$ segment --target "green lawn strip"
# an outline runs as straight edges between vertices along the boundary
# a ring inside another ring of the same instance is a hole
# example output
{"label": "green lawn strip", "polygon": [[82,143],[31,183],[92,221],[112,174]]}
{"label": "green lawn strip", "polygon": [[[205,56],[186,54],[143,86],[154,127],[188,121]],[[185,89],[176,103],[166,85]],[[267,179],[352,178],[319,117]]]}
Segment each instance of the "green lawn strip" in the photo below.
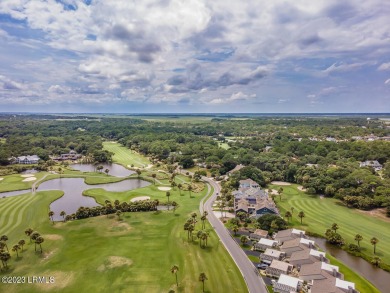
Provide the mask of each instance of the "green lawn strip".
{"label": "green lawn strip", "polygon": [[356,287],[355,287],[359,292],[372,293],[380,293],[380,291],[373,285],[367,280],[357,273],[351,270],[351,269],[341,262],[334,257],[328,254],[326,254],[326,256],[330,261],[332,265],[335,265],[339,267],[340,272],[344,275],[344,279],[348,281],[354,282]]}
{"label": "green lawn strip", "polygon": [[38,180],[30,181],[26,181],[22,182],[28,177],[24,177],[20,176],[23,174],[15,174],[11,175],[3,176],[4,179],[0,181],[0,192],[13,191],[19,190],[30,189],[34,182],[38,181],[39,180],[46,174],[48,173],[45,172],[41,172],[32,174]]}
{"label": "green lawn strip", "polygon": [[248,255],[248,259],[249,257],[250,261],[255,262],[259,262],[259,257],[257,257],[252,255]]}
{"label": "green lawn strip", "polygon": [[125,147],[115,142],[104,142],[103,145],[104,149],[114,153],[113,160],[113,161],[126,167],[133,165],[136,167],[143,167],[151,163],[150,162],[146,157],[145,157],[136,152]]}
{"label": "green lawn strip", "polygon": [[[386,263],[390,263],[390,255],[386,249],[390,244],[389,223],[377,218],[362,214],[356,210],[342,206],[338,200],[327,198],[321,199],[317,196],[308,195],[296,189],[296,185],[290,186],[282,186],[284,190],[281,203],[278,195],[276,198],[277,204],[280,209],[281,214],[283,217],[286,210],[291,211],[291,207],[294,207],[293,219],[291,223],[294,227],[301,228],[324,236],[325,231],[334,223],[338,224],[340,228],[338,231],[347,242],[357,244],[354,239],[356,234],[361,234],[364,240],[359,244],[363,247],[362,252],[371,258],[373,253],[373,247],[370,243],[370,239],[374,237],[378,238],[379,242],[376,247],[377,255]],[[302,221],[303,225],[300,224],[300,219],[297,214],[302,210],[306,214]],[[279,186],[272,186],[276,190]]]}

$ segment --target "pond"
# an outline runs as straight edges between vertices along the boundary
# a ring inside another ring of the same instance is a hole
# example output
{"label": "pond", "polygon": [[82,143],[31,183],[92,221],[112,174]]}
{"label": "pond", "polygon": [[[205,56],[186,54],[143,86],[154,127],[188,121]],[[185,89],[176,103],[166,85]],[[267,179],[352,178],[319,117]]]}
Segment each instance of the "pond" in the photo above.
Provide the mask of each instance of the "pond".
{"label": "pond", "polygon": [[15,196],[28,193],[31,192],[31,189],[28,189],[24,190],[13,191],[5,192],[1,192],[0,194],[0,198],[10,197],[11,196]]}
{"label": "pond", "polygon": [[[83,191],[88,189],[101,188],[105,189],[107,191],[114,191],[118,192],[136,189],[150,185],[150,183],[139,179],[130,179],[119,182],[93,185],[89,185],[85,183],[83,178],[63,178],[59,179],[56,179],[44,182],[39,186],[39,191],[52,190],[60,190],[64,191],[64,196],[50,204],[50,210],[55,213],[54,220],[57,221],[63,220],[59,212],[64,211],[68,214],[75,213],[79,207],[94,207],[99,205],[94,198],[85,196],[82,195]],[[119,197],[118,200],[122,200]]]}
{"label": "pond", "polygon": [[390,273],[383,270],[374,266],[370,263],[359,257],[354,256],[341,249],[326,242],[326,240],[322,238],[314,237],[309,237],[315,241],[318,246],[323,250],[330,254],[361,275],[371,282],[376,287],[382,292],[389,292],[390,280]]}
{"label": "pond", "polygon": [[[107,168],[109,171],[108,175],[119,177],[125,177],[130,176],[130,175],[135,173],[134,171],[126,169],[126,168],[118,164],[98,164],[102,166],[103,166],[102,172],[104,172]],[[95,172],[96,170],[97,165],[89,164],[72,164],[68,166],[74,169],[74,170],[78,170],[84,172]]]}

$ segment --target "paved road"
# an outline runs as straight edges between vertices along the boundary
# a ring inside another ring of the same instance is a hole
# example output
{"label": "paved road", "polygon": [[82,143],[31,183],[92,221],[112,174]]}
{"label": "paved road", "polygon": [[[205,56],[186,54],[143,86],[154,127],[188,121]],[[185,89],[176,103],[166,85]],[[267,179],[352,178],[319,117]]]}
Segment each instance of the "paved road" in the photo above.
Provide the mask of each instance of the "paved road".
{"label": "paved road", "polygon": [[239,268],[246,282],[248,289],[250,293],[266,293],[268,292],[263,280],[258,274],[258,270],[257,270],[244,252],[230,235],[226,228],[225,228],[223,224],[214,214],[212,210],[212,204],[215,199],[220,192],[221,187],[214,181],[206,177],[202,177],[202,179],[210,184],[214,188],[214,192],[212,196],[205,202],[201,201],[200,206],[200,211],[202,214],[204,210],[208,212],[208,219],[211,224],[214,228],[217,234]]}

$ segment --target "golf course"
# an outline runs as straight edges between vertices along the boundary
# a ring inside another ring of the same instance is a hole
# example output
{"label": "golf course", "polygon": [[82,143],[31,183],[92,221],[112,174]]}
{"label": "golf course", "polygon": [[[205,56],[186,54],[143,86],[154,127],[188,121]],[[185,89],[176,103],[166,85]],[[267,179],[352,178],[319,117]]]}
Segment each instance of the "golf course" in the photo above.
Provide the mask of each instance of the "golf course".
{"label": "golf course", "polygon": [[[187,232],[183,228],[184,224],[194,211],[198,213],[198,222],[195,227],[194,235],[202,228],[198,209],[200,200],[213,190],[205,186],[200,192],[180,190],[176,187],[171,188],[169,200],[177,202],[179,206],[176,210],[149,212],[128,212],[118,216],[114,214],[64,222],[51,222],[48,216],[50,203],[63,195],[62,191],[39,191],[34,195],[29,194],[4,198],[0,198],[0,218],[4,226],[0,227],[0,234],[8,237],[7,243],[12,258],[7,262],[8,268],[0,272],[0,276],[39,276],[54,277],[55,282],[44,284],[1,284],[1,292],[108,292],[202,292],[202,284],[199,280],[199,275],[204,272],[207,277],[205,284],[205,292],[247,292],[246,285],[238,269],[210,226],[206,224],[209,235],[206,247],[201,248],[195,236],[193,241],[188,240]],[[152,200],[167,201],[166,190],[161,190],[157,182],[146,187],[125,192],[110,192],[92,187],[83,194],[94,197],[98,203],[104,204],[105,200],[127,202],[136,197],[147,196]],[[45,238],[42,246],[43,254],[38,248],[36,253],[33,244],[25,234],[27,227],[37,231]],[[123,152],[114,155],[115,161],[123,165],[136,164],[136,161],[147,163],[147,159],[138,157],[129,157]],[[26,241],[23,250],[17,251],[18,255],[10,249],[22,239]],[[13,183],[6,183],[10,190],[17,189],[18,179]],[[178,286],[174,274],[170,272],[174,264],[178,266],[177,276]],[[100,174],[103,183],[112,177]],[[99,177],[96,173],[92,183],[99,183]],[[113,143],[111,151],[121,150]],[[43,172],[36,175],[41,177],[48,173]],[[67,171],[61,176],[67,176]],[[6,175],[3,181],[8,180]]]}
{"label": "golf course", "polygon": [[[293,216],[290,222],[293,226],[299,228],[319,234],[324,235],[326,230],[330,228],[333,223],[337,223],[340,228],[336,231],[349,243],[358,244],[354,239],[356,234],[362,235],[363,239],[360,243],[363,252],[371,256],[373,255],[373,246],[370,242],[371,237],[375,237],[380,241],[376,246],[376,255],[380,257],[385,263],[390,263],[390,255],[386,248],[390,246],[389,223],[379,218],[367,215],[355,209],[350,209],[344,206],[336,199],[309,195],[304,192],[299,190],[295,184],[288,186],[283,186],[282,202],[279,200],[279,196],[276,196],[277,205],[281,210],[281,215],[294,208]],[[302,220],[302,226],[298,215],[299,211],[304,211],[305,216]],[[275,185],[272,188],[276,189],[280,187]]]}

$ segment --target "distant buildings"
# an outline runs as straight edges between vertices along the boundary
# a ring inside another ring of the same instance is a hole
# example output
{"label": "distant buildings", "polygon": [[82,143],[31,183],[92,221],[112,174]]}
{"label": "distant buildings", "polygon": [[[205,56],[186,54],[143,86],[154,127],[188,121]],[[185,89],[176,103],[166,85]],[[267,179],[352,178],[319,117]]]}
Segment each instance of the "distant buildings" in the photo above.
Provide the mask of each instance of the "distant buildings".
{"label": "distant buildings", "polygon": [[248,179],[239,181],[240,185],[238,190],[233,192],[234,200],[234,207],[236,216],[238,212],[243,212],[247,214],[251,217],[259,217],[265,214],[278,214],[278,211],[276,207],[274,202],[268,197],[268,193],[261,189],[258,183],[250,179]]}
{"label": "distant buildings", "polygon": [[11,158],[10,161],[14,164],[39,164],[37,163],[41,160],[40,159],[37,155],[28,155],[26,156],[20,156],[15,158]]}
{"label": "distant buildings", "polygon": [[68,153],[62,154],[61,155],[57,157],[53,157],[52,159],[58,161],[75,160],[76,160],[82,157],[83,156],[79,154],[78,155],[76,151],[72,150]]}

